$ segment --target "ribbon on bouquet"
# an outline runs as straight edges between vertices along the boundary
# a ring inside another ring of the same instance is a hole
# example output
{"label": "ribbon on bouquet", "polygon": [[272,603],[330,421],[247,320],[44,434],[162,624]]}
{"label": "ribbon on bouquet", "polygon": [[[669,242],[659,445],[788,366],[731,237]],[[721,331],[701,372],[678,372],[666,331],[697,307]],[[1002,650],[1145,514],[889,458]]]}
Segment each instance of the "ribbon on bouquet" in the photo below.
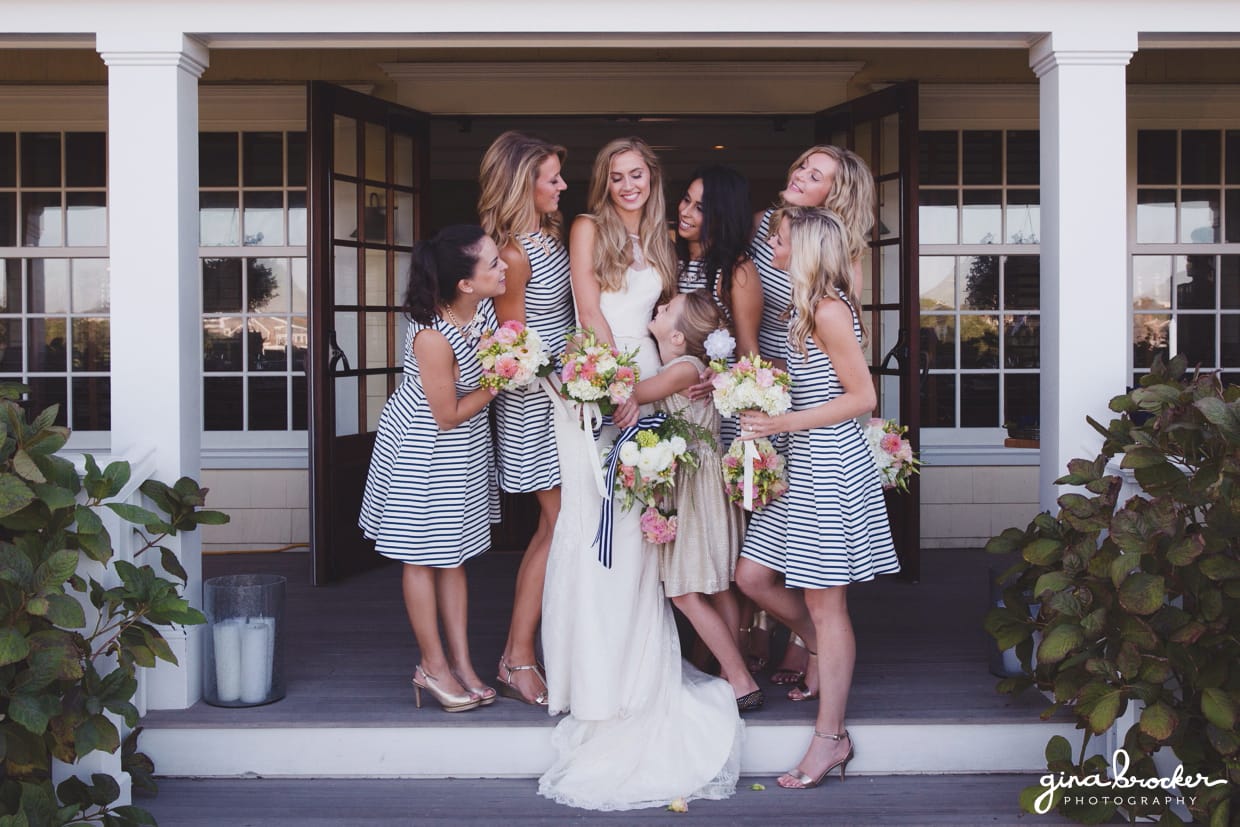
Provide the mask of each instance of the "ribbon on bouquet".
{"label": "ribbon on bouquet", "polygon": [[[573,415],[576,420],[582,440],[581,450],[585,450],[590,458],[597,458],[600,454],[597,439],[602,426],[609,421],[602,413],[598,403],[582,403],[567,401],[560,394],[549,378],[543,377],[539,382],[541,388],[551,398],[553,405],[570,405],[574,408]],[[597,461],[592,461],[591,466],[599,495],[605,499],[609,498],[611,490],[605,482],[602,469]]]}
{"label": "ribbon on bouquet", "polygon": [[754,499],[754,464],[759,455],[753,440],[744,440],[743,471],[743,508],[747,511],[753,511]]}
{"label": "ribbon on bouquet", "polygon": [[612,528],[614,505],[613,491],[621,446],[626,442],[635,437],[640,430],[656,428],[666,420],[667,416],[661,412],[640,418],[634,425],[623,430],[614,443],[605,461],[606,466],[605,475],[606,492],[603,497],[598,529],[593,543],[598,549],[599,561],[605,568],[610,568],[612,563]]}

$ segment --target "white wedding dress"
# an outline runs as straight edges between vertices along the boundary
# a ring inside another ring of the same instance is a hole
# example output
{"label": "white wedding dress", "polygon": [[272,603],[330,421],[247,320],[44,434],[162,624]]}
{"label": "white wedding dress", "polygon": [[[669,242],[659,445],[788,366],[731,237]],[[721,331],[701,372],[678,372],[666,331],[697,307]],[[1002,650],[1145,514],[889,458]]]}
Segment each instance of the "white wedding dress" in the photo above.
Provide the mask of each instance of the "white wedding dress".
{"label": "white wedding dress", "polygon": [[[613,519],[612,566],[605,569],[593,544],[602,502],[590,464],[600,460],[580,429],[578,405],[558,399],[554,415],[562,478],[562,503],[549,555],[543,602],[542,636],[551,714],[570,713],[553,731],[556,761],[540,780],[539,794],[566,805],[596,810],[621,810],[665,805],[677,798],[724,798],[733,794],[738,777],[743,728],[729,683],[707,676],[683,661],[672,610],[662,591],[656,548],[643,543],[637,509],[626,512],[616,503]],[[645,329],[662,288],[654,268],[627,271],[625,292],[603,292],[600,305],[620,349],[636,350],[641,377],[654,376],[659,366],[657,347]],[[608,447],[618,434],[615,427],[604,428],[598,445]]]}

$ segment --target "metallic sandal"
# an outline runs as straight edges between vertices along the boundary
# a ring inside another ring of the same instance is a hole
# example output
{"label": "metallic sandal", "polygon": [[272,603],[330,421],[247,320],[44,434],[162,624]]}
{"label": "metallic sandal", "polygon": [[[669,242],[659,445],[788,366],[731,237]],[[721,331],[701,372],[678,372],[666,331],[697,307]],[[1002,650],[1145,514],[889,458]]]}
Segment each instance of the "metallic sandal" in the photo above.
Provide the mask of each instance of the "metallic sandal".
{"label": "metallic sandal", "polygon": [[828,767],[815,778],[808,775],[798,767],[788,771],[785,775],[796,781],[800,786],[787,786],[780,784],[781,789],[810,789],[821,785],[829,773],[839,766],[841,782],[845,780],[845,766],[855,757],[855,750],[847,730],[836,734],[824,733],[814,729],[814,737],[839,741],[849,739],[849,750],[846,756]]}
{"label": "metallic sandal", "polygon": [[[525,665],[513,666],[507,664],[501,657],[500,668],[501,674],[497,676],[498,690],[501,695],[527,704],[546,707],[548,703],[545,674],[537,663]],[[525,696],[512,682],[513,673],[529,670],[533,672],[543,684],[543,690],[532,700]]]}
{"label": "metallic sandal", "polygon": [[444,711],[450,713],[467,711],[476,708],[480,703],[480,699],[467,689],[464,693],[458,694],[448,692],[438,685],[438,679],[426,671],[419,664],[411,681],[414,689],[416,706],[421,709],[422,703],[421,693],[424,689],[440,704]]}

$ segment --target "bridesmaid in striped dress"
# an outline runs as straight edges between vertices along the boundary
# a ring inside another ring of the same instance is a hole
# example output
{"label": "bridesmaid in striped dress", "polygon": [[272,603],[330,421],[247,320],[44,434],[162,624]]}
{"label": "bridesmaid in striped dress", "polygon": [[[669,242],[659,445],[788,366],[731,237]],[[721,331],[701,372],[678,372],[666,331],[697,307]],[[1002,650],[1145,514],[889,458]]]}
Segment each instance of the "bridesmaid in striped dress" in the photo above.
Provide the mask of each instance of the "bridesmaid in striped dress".
{"label": "bridesmaid in striped dress", "polygon": [[[481,223],[498,247],[508,267],[506,292],[494,302],[498,323],[516,319],[537,331],[548,351],[557,352],[574,323],[568,254],[563,244],[558,199],[567,186],[560,175],[565,148],[512,130],[499,136],[485,153],[480,170],[481,193],[478,206]],[[534,493],[539,505],[539,521],[518,569],[510,631],[498,666],[500,693],[532,705],[547,705],[546,683],[535,653],[548,551],[560,507],[560,473],[552,417],[552,402],[538,385],[500,393],[495,404],[499,486],[509,493]]]}
{"label": "bridesmaid in striped dress", "polygon": [[[467,637],[467,579],[462,564],[490,548],[490,524],[499,517],[487,407],[494,393],[480,386],[481,366],[476,354],[480,305],[504,292],[506,267],[493,241],[476,225],[459,225],[444,229],[433,240],[417,242],[404,307],[410,320],[405,344],[404,379],[381,413],[358,524],[380,554],[403,562],[402,585],[407,612],[422,656],[412,680],[418,707],[427,691],[448,712],[465,711],[495,701],[495,690],[482,683],[473,667]],[[438,628],[441,621],[447,642],[447,653]]]}
{"label": "bridesmaid in striped dress", "polygon": [[[772,243],[772,263],[793,275],[792,313],[787,326],[788,361],[792,382],[792,410],[775,418],[754,410],[741,413],[741,440],[788,432],[792,437],[788,466],[789,491],[752,519],[737,568],[737,581],[760,605],[767,594],[765,572],[783,573],[788,589],[803,589],[821,656],[810,660],[817,664],[821,698],[812,740],[799,765],[778,779],[781,787],[799,789],[817,786],[838,765],[841,779],[855,751],[843,721],[855,660],[855,640],[846,604],[847,585],[900,571],[885,508],[881,480],[856,417],[873,409],[877,400],[861,346],[863,333],[846,224],[824,209],[793,208],[785,212]],[[778,616],[778,606],[763,605]]]}
{"label": "bridesmaid in striped dress", "polygon": [[[863,160],[852,151],[829,145],[816,145],[803,152],[790,167],[786,187],[779,195],[777,206],[754,215],[755,226],[749,250],[758,271],[764,296],[764,305],[758,335],[761,356],[784,368],[787,352],[787,313],[791,302],[792,284],[787,272],[773,263],[771,248],[767,242],[774,232],[773,217],[781,207],[824,207],[834,212],[845,225],[853,272],[860,293],[861,259],[866,249],[874,219],[875,187],[871,173]],[[774,684],[795,684],[806,677],[806,688],[791,690],[792,700],[808,700],[815,695],[816,687],[805,641],[794,629],[782,661],[770,678]],[[769,601],[776,600],[773,590],[782,590],[777,577],[771,576]],[[761,618],[754,620],[755,629],[764,625]]]}

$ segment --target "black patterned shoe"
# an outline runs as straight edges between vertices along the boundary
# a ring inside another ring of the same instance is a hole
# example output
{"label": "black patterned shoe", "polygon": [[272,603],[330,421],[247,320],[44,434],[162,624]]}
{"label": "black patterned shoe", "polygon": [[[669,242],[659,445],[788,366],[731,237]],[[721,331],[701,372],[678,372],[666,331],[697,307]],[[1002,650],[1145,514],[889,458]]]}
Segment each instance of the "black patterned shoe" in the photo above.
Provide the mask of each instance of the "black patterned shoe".
{"label": "black patterned shoe", "polygon": [[765,695],[760,688],[741,697],[736,699],[738,712],[742,713],[756,711],[762,708],[765,703]]}

